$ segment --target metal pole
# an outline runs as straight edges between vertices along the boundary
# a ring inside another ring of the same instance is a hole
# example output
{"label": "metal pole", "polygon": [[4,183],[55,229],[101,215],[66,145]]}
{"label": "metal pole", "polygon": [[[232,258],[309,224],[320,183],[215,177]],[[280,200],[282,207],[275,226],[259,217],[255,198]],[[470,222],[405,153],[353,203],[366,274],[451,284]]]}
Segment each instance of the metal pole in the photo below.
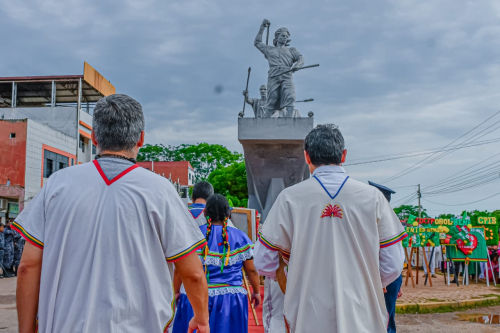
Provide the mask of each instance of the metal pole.
{"label": "metal pole", "polygon": [[52,82],[51,103],[51,107],[55,107],[56,105],[56,85],[54,79]]}
{"label": "metal pole", "polygon": [[81,106],[82,85],[82,79],[80,78],[78,82],[78,95],[76,115],[76,142],[77,140],[76,147],[76,157],[75,164],[78,164],[79,140],[80,139],[79,128],[79,113]]}
{"label": "metal pole", "polygon": [[11,108],[16,108],[17,106],[17,86],[16,82],[12,82],[12,93],[11,104]]}

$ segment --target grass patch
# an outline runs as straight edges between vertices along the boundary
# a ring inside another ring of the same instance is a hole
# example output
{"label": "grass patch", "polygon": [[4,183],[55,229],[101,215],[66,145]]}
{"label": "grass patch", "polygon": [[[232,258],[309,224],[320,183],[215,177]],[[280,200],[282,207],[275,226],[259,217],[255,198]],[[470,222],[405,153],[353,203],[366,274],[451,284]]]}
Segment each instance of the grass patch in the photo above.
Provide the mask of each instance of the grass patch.
{"label": "grass patch", "polygon": [[431,299],[426,299],[427,301],[432,302],[445,302],[445,300],[437,299],[433,298]]}
{"label": "grass patch", "polygon": [[433,308],[429,308],[421,307],[417,304],[413,304],[409,305],[404,308],[396,308],[396,314],[422,314],[443,313],[463,311],[477,308],[481,307],[494,306],[500,305],[500,296],[496,295],[485,295],[482,297],[496,297],[496,300],[485,300],[481,302],[472,305],[458,306],[452,306],[446,305],[439,307]]}

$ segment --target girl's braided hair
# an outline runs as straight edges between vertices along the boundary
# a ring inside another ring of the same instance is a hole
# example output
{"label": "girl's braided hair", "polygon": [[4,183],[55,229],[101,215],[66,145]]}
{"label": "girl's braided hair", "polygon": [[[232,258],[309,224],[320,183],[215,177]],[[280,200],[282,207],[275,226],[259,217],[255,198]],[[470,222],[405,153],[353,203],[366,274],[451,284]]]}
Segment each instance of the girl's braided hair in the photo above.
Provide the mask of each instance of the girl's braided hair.
{"label": "girl's braided hair", "polygon": [[[206,236],[207,244],[202,251],[205,258],[205,261],[209,251],[208,244],[212,229],[212,222],[223,222],[222,237],[223,253],[221,257],[222,260],[226,259],[221,266],[221,273],[223,272],[224,266],[228,265],[229,261],[230,249],[228,238],[227,227],[227,223],[230,216],[230,208],[229,204],[227,200],[223,195],[219,194],[214,194],[208,198],[205,209],[205,213],[207,221],[207,229]],[[208,269],[207,272],[208,275]]]}

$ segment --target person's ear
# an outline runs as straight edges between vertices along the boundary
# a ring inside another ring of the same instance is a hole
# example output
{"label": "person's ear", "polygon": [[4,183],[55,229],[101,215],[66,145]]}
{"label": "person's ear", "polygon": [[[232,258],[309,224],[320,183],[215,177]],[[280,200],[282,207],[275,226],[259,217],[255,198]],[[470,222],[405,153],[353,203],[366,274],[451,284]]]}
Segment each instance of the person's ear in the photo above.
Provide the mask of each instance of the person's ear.
{"label": "person's ear", "polygon": [[91,139],[94,146],[97,146],[98,144],[96,140],[94,131],[92,129],[91,134]]}
{"label": "person's ear", "polygon": [[144,145],[145,131],[141,131],[141,133],[139,141],[137,143],[137,147],[139,148],[143,146]]}
{"label": "person's ear", "polygon": [[304,154],[305,160],[308,165],[311,165],[312,163],[309,155],[307,151],[304,150]]}
{"label": "person's ear", "polygon": [[342,155],[341,163],[343,163],[341,164],[345,163],[347,153],[347,149],[344,149]]}

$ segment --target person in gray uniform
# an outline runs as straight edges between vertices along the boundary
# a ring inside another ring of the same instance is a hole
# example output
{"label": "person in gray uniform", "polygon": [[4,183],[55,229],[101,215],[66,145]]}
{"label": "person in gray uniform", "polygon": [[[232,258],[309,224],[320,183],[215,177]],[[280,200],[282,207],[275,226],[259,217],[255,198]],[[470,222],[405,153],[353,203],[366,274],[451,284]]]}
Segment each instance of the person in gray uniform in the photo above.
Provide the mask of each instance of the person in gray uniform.
{"label": "person in gray uniform", "polygon": [[3,265],[4,247],[4,233],[3,235],[4,229],[4,225],[0,223],[0,279],[3,278],[4,273],[5,273],[3,269]]}
{"label": "person in gray uniform", "polygon": [[13,265],[14,259],[14,231],[11,229],[10,222],[11,221],[7,222],[3,232],[4,236],[4,246],[3,265],[4,269],[8,272],[11,271]]}
{"label": "person in gray uniform", "polygon": [[21,234],[14,230],[13,230],[15,234],[14,237],[14,258],[13,269],[16,276],[22,255],[25,243],[25,241]]}

